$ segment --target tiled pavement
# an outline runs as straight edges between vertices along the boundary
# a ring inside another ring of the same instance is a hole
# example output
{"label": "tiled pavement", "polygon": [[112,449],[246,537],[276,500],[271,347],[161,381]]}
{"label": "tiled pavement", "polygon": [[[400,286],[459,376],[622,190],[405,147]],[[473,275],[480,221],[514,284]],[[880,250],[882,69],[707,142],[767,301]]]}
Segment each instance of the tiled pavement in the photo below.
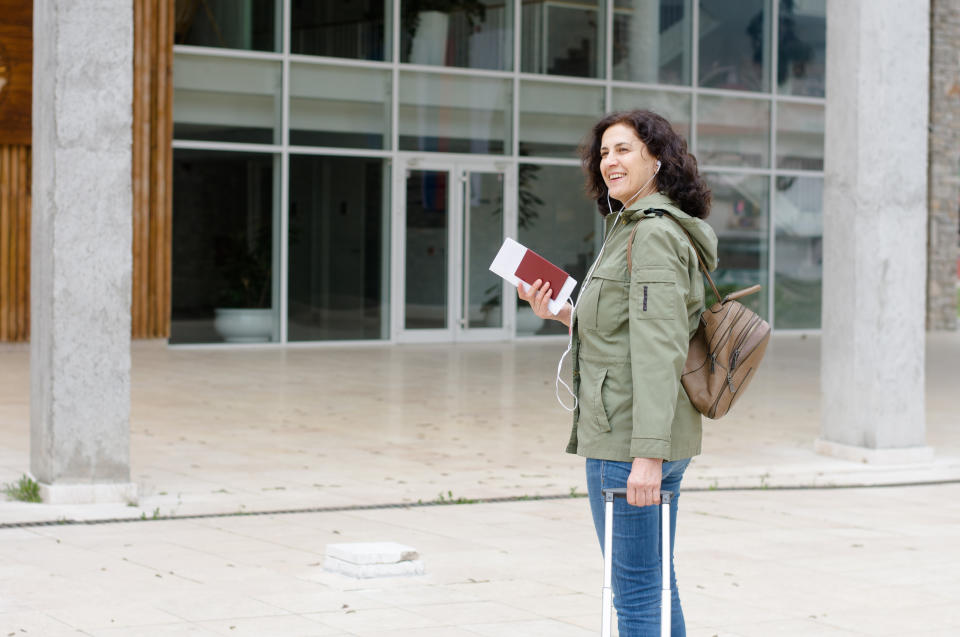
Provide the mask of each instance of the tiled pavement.
{"label": "tiled pavement", "polygon": [[[585,637],[598,634],[601,561],[583,498],[343,512],[60,526],[0,530],[0,635],[178,636],[183,635],[362,635],[426,637]],[[678,573],[689,635],[729,637],[810,636],[948,636],[960,634],[960,503],[960,484],[914,487],[788,491],[696,492],[682,495],[677,550]],[[324,572],[320,564],[327,542],[397,540],[419,549],[428,574],[416,577],[357,580]]]}
{"label": "tiled pavement", "polygon": [[[557,636],[598,634],[600,559],[583,498],[486,504],[0,529],[0,635],[25,635],[440,635]],[[185,350],[144,343],[134,344],[132,473],[142,495],[132,504],[67,507],[0,502],[0,523],[317,508],[424,500],[583,493],[582,461],[562,453],[569,419],[555,403],[551,373],[563,345],[555,342],[495,345]],[[678,565],[689,635],[960,635],[960,578],[955,575],[960,549],[960,455],[956,389],[960,384],[960,334],[931,334],[928,340],[928,438],[938,457],[932,465],[875,467],[816,456],[811,447],[819,428],[818,374],[819,346],[816,337],[776,336],[761,376],[731,417],[705,426],[704,452],[688,470],[681,507]],[[13,480],[29,467],[28,352],[22,347],[0,349],[0,483]],[[420,549],[428,570],[423,577],[359,581],[323,572],[319,564],[328,542],[400,541]],[[937,482],[928,486],[856,489],[723,491],[727,488]]]}

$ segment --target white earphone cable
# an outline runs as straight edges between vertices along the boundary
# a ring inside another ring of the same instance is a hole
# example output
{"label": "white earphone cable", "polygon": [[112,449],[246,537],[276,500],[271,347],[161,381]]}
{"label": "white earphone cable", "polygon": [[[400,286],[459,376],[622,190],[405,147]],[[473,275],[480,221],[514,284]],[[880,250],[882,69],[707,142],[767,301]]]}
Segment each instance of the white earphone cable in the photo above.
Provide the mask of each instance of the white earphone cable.
{"label": "white earphone cable", "polygon": [[[641,192],[652,182],[660,168],[661,163],[658,159],[654,173],[646,183],[629,199],[621,207],[610,231],[606,235],[596,258],[586,274],[577,302],[573,302],[572,296],[566,299],[571,305],[570,324],[568,330],[568,344],[558,363],[555,386],[555,396],[562,407],[569,412],[576,411],[578,404],[578,397],[569,385],[561,379],[563,362],[570,353],[572,349],[574,317],[579,300],[583,295],[592,279],[593,273],[600,262],[606,245],[608,241],[618,229],[621,217],[627,206],[634,201]],[[573,407],[567,407],[560,395],[560,386],[561,384],[574,399]],[[608,210],[612,215],[612,209],[608,188],[607,195]]]}

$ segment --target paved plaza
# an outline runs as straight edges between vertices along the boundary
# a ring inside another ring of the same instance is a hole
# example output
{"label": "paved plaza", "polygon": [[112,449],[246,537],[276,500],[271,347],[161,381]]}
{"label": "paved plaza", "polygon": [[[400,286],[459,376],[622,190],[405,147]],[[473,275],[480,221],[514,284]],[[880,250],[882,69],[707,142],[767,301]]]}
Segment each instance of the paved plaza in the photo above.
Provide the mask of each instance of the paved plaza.
{"label": "paved plaza", "polygon": [[[584,498],[583,461],[562,453],[570,420],[554,400],[552,371],[564,344],[557,341],[453,346],[179,349],[148,343],[133,344],[132,478],[141,491],[135,502],[70,507],[0,502],[0,635],[276,635],[557,636],[598,634],[601,559]],[[676,560],[690,636],[960,635],[960,442],[956,390],[960,383],[960,333],[928,336],[927,376],[928,440],[937,453],[932,465],[862,465],[815,455],[811,446],[819,430],[819,342],[815,336],[777,335],[762,373],[731,417],[705,424],[704,454],[690,466],[681,500]],[[29,468],[29,351],[16,345],[0,350],[0,483],[12,482]],[[427,569],[424,576],[359,581],[321,569],[327,543],[393,541],[416,547]],[[452,505],[444,503],[499,498],[516,500]]]}

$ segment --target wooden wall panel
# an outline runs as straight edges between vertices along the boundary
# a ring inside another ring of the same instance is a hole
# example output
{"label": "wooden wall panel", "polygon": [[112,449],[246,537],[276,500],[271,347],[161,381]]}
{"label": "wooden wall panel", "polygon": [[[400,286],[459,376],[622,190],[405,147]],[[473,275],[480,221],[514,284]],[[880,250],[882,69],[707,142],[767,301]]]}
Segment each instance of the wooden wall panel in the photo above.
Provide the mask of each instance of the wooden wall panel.
{"label": "wooden wall panel", "polygon": [[134,0],[134,83],[133,128],[133,271],[132,338],[165,338],[169,337],[170,321],[172,213],[172,126],[173,0]]}
{"label": "wooden wall panel", "polygon": [[22,0],[0,0],[0,145],[27,146],[31,144],[32,44],[32,26],[33,2]]}
{"label": "wooden wall panel", "polygon": [[0,342],[16,342],[27,341],[29,337],[30,235],[31,207],[30,179],[31,161],[30,147],[22,145],[0,145]]}
{"label": "wooden wall panel", "polygon": [[[132,338],[168,338],[170,323],[170,299],[172,194],[172,92],[173,0],[134,0],[134,79],[132,179],[133,191],[133,238]],[[0,145],[0,342],[16,342],[29,340],[30,198],[31,153],[29,143]],[[0,12],[0,26],[4,26],[12,14]],[[12,93],[7,93],[6,107],[12,104]],[[12,0],[0,0],[1,10]],[[28,125],[25,141],[30,142]],[[16,0],[14,4],[33,7]],[[16,127],[23,133],[22,121]]]}

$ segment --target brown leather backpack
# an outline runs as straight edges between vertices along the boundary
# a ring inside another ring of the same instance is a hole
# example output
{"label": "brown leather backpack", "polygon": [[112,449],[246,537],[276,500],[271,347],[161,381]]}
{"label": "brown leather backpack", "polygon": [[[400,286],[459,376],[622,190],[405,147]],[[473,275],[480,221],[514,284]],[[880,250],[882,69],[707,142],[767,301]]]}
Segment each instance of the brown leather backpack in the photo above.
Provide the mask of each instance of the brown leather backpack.
{"label": "brown leather backpack", "polygon": [[[721,297],[692,238],[680,222],[666,210],[651,209],[644,212],[654,212],[659,216],[666,216],[677,224],[687,237],[697,256],[701,271],[705,275],[718,302],[705,310],[701,316],[699,326],[690,341],[688,355],[681,378],[681,382],[691,402],[700,413],[712,419],[718,419],[728,412],[753,379],[765,352],[771,333],[770,325],[754,312],[736,300],[761,290],[761,285],[755,285]],[[649,217],[640,218],[631,233],[627,249],[628,268],[632,272],[632,245],[640,222]]]}

